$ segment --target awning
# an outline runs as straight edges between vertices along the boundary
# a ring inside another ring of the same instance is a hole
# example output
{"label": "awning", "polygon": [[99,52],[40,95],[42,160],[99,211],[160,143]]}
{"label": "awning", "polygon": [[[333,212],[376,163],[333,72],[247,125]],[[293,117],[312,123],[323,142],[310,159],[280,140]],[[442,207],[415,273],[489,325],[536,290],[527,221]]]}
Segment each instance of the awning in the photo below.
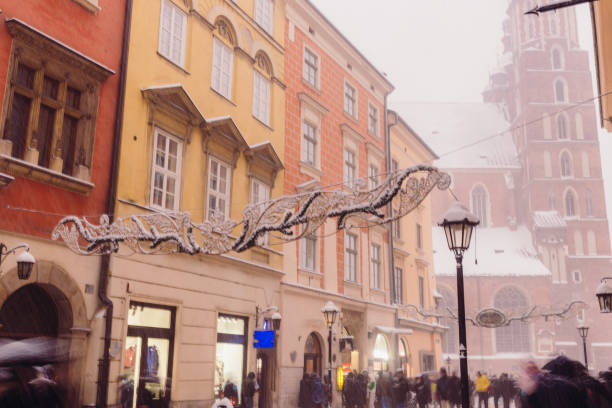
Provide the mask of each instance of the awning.
{"label": "awning", "polygon": [[379,332],[381,332],[387,334],[410,334],[414,333],[412,329],[404,328],[400,328],[385,326],[375,326],[375,329]]}

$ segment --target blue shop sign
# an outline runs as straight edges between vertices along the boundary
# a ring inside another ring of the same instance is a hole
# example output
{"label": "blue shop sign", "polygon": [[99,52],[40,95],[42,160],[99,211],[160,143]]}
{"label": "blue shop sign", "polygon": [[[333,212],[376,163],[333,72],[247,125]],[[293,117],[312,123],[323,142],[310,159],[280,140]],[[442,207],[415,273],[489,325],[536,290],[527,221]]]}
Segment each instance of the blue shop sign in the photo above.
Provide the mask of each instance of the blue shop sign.
{"label": "blue shop sign", "polygon": [[256,330],[254,333],[254,342],[253,344],[255,348],[274,348],[274,330]]}

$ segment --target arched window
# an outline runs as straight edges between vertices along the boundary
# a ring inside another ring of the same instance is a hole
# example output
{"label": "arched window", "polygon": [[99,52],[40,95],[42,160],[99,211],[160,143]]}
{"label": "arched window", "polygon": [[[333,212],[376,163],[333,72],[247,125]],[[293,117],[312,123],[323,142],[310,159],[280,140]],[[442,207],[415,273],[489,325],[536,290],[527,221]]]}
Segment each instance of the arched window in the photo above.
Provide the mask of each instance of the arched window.
{"label": "arched window", "polygon": [[583,151],[581,155],[582,157],[582,174],[584,178],[589,178],[590,176],[590,168],[589,157],[587,152]]}
{"label": "arched window", "polygon": [[[442,318],[442,324],[448,327],[448,331],[444,334],[442,348],[443,352],[447,354],[457,354],[458,334],[457,320],[450,318]],[[447,307],[453,310],[456,308],[456,296],[450,290],[445,287],[438,287],[438,290],[443,298],[443,308]]]}
{"label": "arched window", "polygon": [[226,98],[232,100],[233,69],[234,65],[233,58],[235,41],[236,37],[232,25],[225,19],[220,16],[215,23],[217,30],[213,40],[213,53],[212,64],[211,87]]}
{"label": "arched window", "polygon": [[582,234],[579,230],[575,230],[574,233],[574,240],[575,254],[578,255],[583,255],[584,253],[583,243]]}
{"label": "arched window", "polygon": [[411,375],[410,362],[410,358],[409,349],[405,339],[400,337],[398,344],[398,351],[400,367],[403,371],[406,377],[410,377]]}
{"label": "arched window", "polygon": [[[518,321],[513,321],[509,326],[500,327],[495,329],[496,345],[496,352],[500,353],[507,352],[525,352],[529,351],[529,332],[527,323]],[[513,287],[504,287],[496,295],[494,301],[494,306],[507,314],[515,315],[526,311],[528,306],[525,296],[517,289]]]}
{"label": "arched window", "polygon": [[584,139],[583,124],[582,116],[580,113],[576,113],[575,116],[576,136],[576,138],[580,140]]}
{"label": "arched window", "polygon": [[591,190],[587,189],[585,192],[585,212],[587,216],[593,216],[593,209],[592,194]]}
{"label": "arched window", "polygon": [[565,215],[568,217],[572,217],[577,215],[576,202],[576,198],[574,193],[572,190],[568,190],[565,195]]}
{"label": "arched window", "polygon": [[555,210],[556,208],[556,197],[554,192],[552,191],[550,191],[548,195],[548,200],[549,210]]}
{"label": "arched window", "polygon": [[572,171],[571,160],[570,156],[568,152],[563,152],[561,155],[560,160],[561,176],[564,177],[571,177],[572,175]]}
{"label": "arched window", "polygon": [[485,227],[488,225],[487,208],[488,210],[488,196],[486,191],[482,185],[477,185],[472,191],[472,210],[473,214],[477,216],[480,220],[480,226]]}
{"label": "arched window", "polygon": [[554,86],[555,96],[555,102],[558,103],[562,103],[567,102],[566,87],[565,83],[561,80],[560,79],[556,81],[555,82]]}
{"label": "arched window", "polygon": [[562,114],[557,115],[557,124],[558,138],[561,139],[567,139],[568,137],[568,130],[566,117]]}
{"label": "arched window", "polygon": [[547,177],[552,177],[552,173],[551,156],[549,152],[545,151],[543,154],[544,172],[544,176]]}
{"label": "arched window", "polygon": [[588,230],[587,233],[587,241],[588,255],[597,255],[597,251],[596,236],[594,231],[592,230]]}
{"label": "arched window", "polygon": [[317,335],[313,331],[306,340],[304,352],[304,367],[303,369],[304,373],[321,375],[322,372],[321,361],[322,354],[321,345]]}
{"label": "arched window", "polygon": [[558,70],[562,69],[563,68],[563,64],[561,52],[559,48],[553,48],[552,51],[551,55],[552,61],[552,65],[553,69]]}
{"label": "arched window", "polygon": [[268,126],[270,124],[271,87],[272,71],[272,67],[270,59],[261,51],[256,54],[255,59],[253,91],[253,116]]}

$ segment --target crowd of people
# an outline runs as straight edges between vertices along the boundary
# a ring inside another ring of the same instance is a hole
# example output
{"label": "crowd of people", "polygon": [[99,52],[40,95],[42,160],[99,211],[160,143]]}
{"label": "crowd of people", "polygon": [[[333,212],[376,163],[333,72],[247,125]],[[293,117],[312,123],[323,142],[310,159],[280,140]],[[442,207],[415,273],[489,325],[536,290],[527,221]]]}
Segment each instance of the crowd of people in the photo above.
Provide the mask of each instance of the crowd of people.
{"label": "crowd of people", "polygon": [[[540,368],[533,362],[525,363],[518,378],[506,373],[488,376],[483,372],[477,372],[475,378],[469,382],[470,403],[472,407],[501,408],[612,408],[612,367],[607,371],[599,373],[599,378],[591,376],[585,366],[564,356],[558,356]],[[445,368],[441,368],[439,373],[426,373],[414,378],[406,378],[402,369],[398,369],[393,375],[388,371],[380,371],[371,376],[366,370],[360,373],[352,372],[345,376],[342,391],[342,406],[346,408],[450,408],[461,407],[461,380],[454,371],[449,376]],[[299,408],[323,408],[329,399],[327,381],[323,384],[318,376],[306,374],[300,385]],[[315,388],[320,393],[318,398],[314,398]]]}

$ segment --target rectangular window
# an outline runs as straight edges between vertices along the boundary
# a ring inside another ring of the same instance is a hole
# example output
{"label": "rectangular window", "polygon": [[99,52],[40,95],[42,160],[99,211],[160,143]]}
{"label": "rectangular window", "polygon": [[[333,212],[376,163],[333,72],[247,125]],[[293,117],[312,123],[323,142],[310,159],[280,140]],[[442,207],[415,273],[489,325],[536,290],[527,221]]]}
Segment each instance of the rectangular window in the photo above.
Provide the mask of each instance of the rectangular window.
{"label": "rectangular window", "polygon": [[422,249],[423,248],[422,235],[422,227],[421,225],[417,223],[416,226],[416,235],[417,247],[418,249]]}
{"label": "rectangular window", "polygon": [[352,150],[344,149],[344,178],[346,185],[350,188],[355,188],[356,162],[355,154]]}
{"label": "rectangular window", "polygon": [[302,160],[306,163],[316,167],[316,145],[317,141],[316,136],[316,128],[308,122],[303,122],[303,143]]}
{"label": "rectangular window", "polygon": [[255,70],[254,73],[253,102],[253,115],[259,120],[267,125],[270,123],[270,80],[262,75],[259,71]]}
{"label": "rectangular window", "polygon": [[353,117],[356,117],[356,90],[352,86],[345,82],[344,93],[344,111]]}
{"label": "rectangular window", "polygon": [[211,157],[209,161],[208,182],[208,216],[209,218],[215,214],[220,215],[223,219],[227,219],[229,216],[229,206],[231,187],[231,169],[229,165],[221,161]]}
{"label": "rectangular window", "polygon": [[[244,317],[224,314],[219,314],[217,320],[216,360],[214,374],[214,394],[225,389],[231,390],[234,395],[225,395],[230,399],[234,399],[237,406],[240,402],[239,399],[242,395],[242,382],[246,375],[246,363],[248,347],[248,319]],[[235,385],[235,388],[231,386],[228,387],[228,383]]]}
{"label": "rectangular window", "polygon": [[357,236],[353,234],[347,233],[345,241],[345,280],[352,282],[357,282],[357,259],[358,261],[357,253],[358,255],[357,246],[358,240]]}
{"label": "rectangular window", "polygon": [[433,353],[426,352],[422,352],[421,357],[421,372],[427,372],[434,371],[436,370],[435,363],[435,357]]}
{"label": "rectangular window", "polygon": [[380,245],[372,244],[371,247],[371,270],[372,288],[376,289],[380,289],[380,278],[381,262]]}
{"label": "rectangular window", "polygon": [[403,269],[399,267],[395,267],[393,275],[394,287],[395,292],[392,301],[393,304],[403,304]]}
{"label": "rectangular window", "polygon": [[305,49],[304,52],[303,78],[307,83],[316,88],[318,86],[317,82],[318,64],[318,57],[308,49]]}
{"label": "rectangular window", "polygon": [[[262,212],[266,204],[264,203],[270,199],[270,186],[256,179],[252,179],[251,188],[251,203],[256,204],[260,206]],[[268,234],[260,235],[257,240],[257,245],[262,246],[267,246],[268,242]]]}
{"label": "rectangular window", "polygon": [[273,0],[256,0],[255,5],[255,10],[254,17],[256,22],[266,31],[272,35],[273,29],[273,22],[274,4]]}
{"label": "rectangular window", "polygon": [[301,239],[301,249],[300,264],[301,268],[310,271],[315,271],[316,265],[316,237],[308,236]]}
{"label": "rectangular window", "polygon": [[420,307],[424,309],[425,303],[425,297],[424,278],[421,276],[419,276],[418,279],[419,300]]}
{"label": "rectangular window", "polygon": [[378,186],[379,171],[377,166],[371,165],[369,167],[369,188],[372,189]]}
{"label": "rectangular window", "polygon": [[[393,221],[392,222],[392,234],[394,238],[400,239],[401,237],[401,231],[400,224],[401,218],[398,218]],[[393,210],[393,216],[395,217],[399,215],[399,214],[398,210]]]}
{"label": "rectangular window", "polygon": [[231,48],[222,41],[215,37],[213,41],[212,81],[211,85],[212,89],[218,92],[226,98],[231,100],[232,92],[233,66],[233,52]]}
{"label": "rectangular window", "polygon": [[369,104],[368,109],[368,130],[371,135],[378,136],[378,109],[374,106],[371,104]]}
{"label": "rectangular window", "polygon": [[169,210],[177,210],[179,206],[180,190],[180,179],[181,159],[182,143],[177,139],[159,129],[156,129],[152,171],[152,179],[150,200],[153,207]]}
{"label": "rectangular window", "polygon": [[174,63],[182,67],[184,67],[187,17],[183,11],[169,0],[163,0],[161,10],[159,38],[158,50],[161,55],[167,58]]}
{"label": "rectangular window", "polygon": [[137,302],[130,302],[128,316],[128,326],[127,335],[125,339],[124,360],[121,366],[126,382],[133,383],[134,389],[146,390],[151,406],[164,406],[171,392],[170,388],[173,371],[173,358],[176,308],[168,306],[156,305]]}

